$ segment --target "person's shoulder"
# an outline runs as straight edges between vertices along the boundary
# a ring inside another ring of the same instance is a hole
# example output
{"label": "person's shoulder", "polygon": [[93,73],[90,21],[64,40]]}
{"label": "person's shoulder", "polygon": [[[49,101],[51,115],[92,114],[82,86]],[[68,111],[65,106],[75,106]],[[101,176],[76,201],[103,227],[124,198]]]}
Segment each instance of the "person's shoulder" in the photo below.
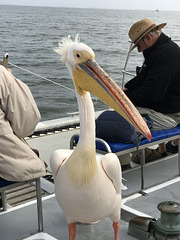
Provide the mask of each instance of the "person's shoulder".
{"label": "person's shoulder", "polygon": [[0,71],[3,71],[4,70],[4,66],[2,65],[0,65]]}
{"label": "person's shoulder", "polygon": [[167,57],[170,58],[170,57],[175,55],[178,56],[176,55],[180,56],[180,48],[176,43],[171,40],[172,41],[169,41],[164,44],[163,44],[159,47],[157,52],[161,58]]}
{"label": "person's shoulder", "polygon": [[6,83],[7,84],[12,84],[14,78],[10,71],[7,70],[4,66],[0,65],[0,77],[1,81],[0,79],[1,85],[2,85]]}
{"label": "person's shoulder", "polygon": [[0,65],[0,73],[6,74],[8,72],[6,68],[2,65]]}
{"label": "person's shoulder", "polygon": [[3,76],[5,76],[4,71],[5,70],[4,66],[0,65],[0,87],[4,86],[5,81],[5,77]]}
{"label": "person's shoulder", "polygon": [[5,67],[2,65],[0,65],[0,78],[3,78],[5,70]]}

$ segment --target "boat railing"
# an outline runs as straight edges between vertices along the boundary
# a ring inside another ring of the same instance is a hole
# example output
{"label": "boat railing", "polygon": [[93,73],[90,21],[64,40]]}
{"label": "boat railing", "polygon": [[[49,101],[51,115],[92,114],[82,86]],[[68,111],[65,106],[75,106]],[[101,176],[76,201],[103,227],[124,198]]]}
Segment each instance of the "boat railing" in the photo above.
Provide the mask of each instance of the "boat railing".
{"label": "boat railing", "polygon": [[125,76],[128,75],[133,77],[136,76],[132,73],[128,71],[127,72],[127,67],[129,59],[131,52],[131,48],[133,44],[130,40],[129,43],[130,41],[130,45],[127,55],[124,67],[122,71],[123,76],[122,79],[122,87],[121,85],[122,89],[124,88],[125,80]]}

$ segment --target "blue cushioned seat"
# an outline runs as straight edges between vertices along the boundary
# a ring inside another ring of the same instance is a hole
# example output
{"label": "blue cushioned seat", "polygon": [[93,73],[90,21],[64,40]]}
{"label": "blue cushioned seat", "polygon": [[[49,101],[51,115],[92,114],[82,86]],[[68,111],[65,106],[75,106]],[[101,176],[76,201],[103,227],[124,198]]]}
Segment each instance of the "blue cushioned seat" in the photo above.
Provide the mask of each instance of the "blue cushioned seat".
{"label": "blue cushioned seat", "polygon": [[[153,131],[152,133],[152,137],[151,142],[155,142],[161,140],[174,136],[179,135],[180,133],[180,126],[177,126],[177,127],[170,129],[159,131]],[[121,151],[133,148],[134,147],[136,147],[136,143],[134,144],[121,143],[107,142],[109,145],[111,149],[111,151],[115,153]],[[96,142],[96,148],[103,151],[107,151],[106,150],[105,146],[101,143],[100,142]],[[144,145],[149,143],[149,140],[145,138],[143,138],[140,143],[140,145]]]}
{"label": "blue cushioned seat", "polygon": [[[180,125],[174,128],[165,130],[157,131],[153,131],[152,133],[152,137],[151,142],[154,142],[162,140],[168,138],[178,135],[180,135]],[[132,144],[134,143],[127,144],[129,143],[121,143],[111,142],[107,142],[110,147],[112,152],[115,153],[125,150],[133,148],[137,146],[137,144],[136,143]],[[104,144],[98,141],[96,141],[96,149],[104,151],[106,151],[106,148]],[[149,140],[145,138],[141,138],[143,139],[140,142],[140,144],[141,146],[149,143]],[[74,140],[75,140],[76,144],[78,142],[79,136],[76,136]]]}
{"label": "blue cushioned seat", "polygon": [[2,187],[12,184],[17,183],[15,182],[9,181],[2,178],[0,178],[0,187]]}

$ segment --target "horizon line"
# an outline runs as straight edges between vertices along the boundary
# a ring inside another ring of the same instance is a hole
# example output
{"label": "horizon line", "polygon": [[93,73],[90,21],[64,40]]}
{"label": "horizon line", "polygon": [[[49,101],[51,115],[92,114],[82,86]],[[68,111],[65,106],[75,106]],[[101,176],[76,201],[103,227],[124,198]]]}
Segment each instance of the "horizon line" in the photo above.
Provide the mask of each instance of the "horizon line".
{"label": "horizon line", "polygon": [[0,5],[7,6],[14,6],[31,7],[43,7],[60,8],[66,8],[83,9],[93,9],[97,10],[95,9],[102,10],[121,10],[138,11],[150,11],[161,12],[165,11],[172,12],[170,11],[176,12],[180,11],[180,10],[170,10],[154,9],[137,9],[121,8],[110,8],[94,7],[76,7],[72,6],[74,7],[66,6],[54,6],[38,5],[32,5],[16,4],[3,4],[5,3],[1,4],[0,2]]}

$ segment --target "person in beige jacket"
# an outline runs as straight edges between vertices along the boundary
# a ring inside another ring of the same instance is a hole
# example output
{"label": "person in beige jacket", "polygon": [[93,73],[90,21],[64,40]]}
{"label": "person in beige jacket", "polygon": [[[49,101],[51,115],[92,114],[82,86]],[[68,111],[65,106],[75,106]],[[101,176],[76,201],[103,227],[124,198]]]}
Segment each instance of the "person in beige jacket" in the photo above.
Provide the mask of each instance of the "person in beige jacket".
{"label": "person in beige jacket", "polygon": [[18,79],[13,76],[6,68],[0,65],[0,177],[7,180],[12,181],[20,181],[27,180],[46,175],[45,165],[42,159],[40,159],[30,147],[23,139],[25,137],[33,133],[34,130],[41,117],[38,109],[35,102],[30,90],[27,85]]}

